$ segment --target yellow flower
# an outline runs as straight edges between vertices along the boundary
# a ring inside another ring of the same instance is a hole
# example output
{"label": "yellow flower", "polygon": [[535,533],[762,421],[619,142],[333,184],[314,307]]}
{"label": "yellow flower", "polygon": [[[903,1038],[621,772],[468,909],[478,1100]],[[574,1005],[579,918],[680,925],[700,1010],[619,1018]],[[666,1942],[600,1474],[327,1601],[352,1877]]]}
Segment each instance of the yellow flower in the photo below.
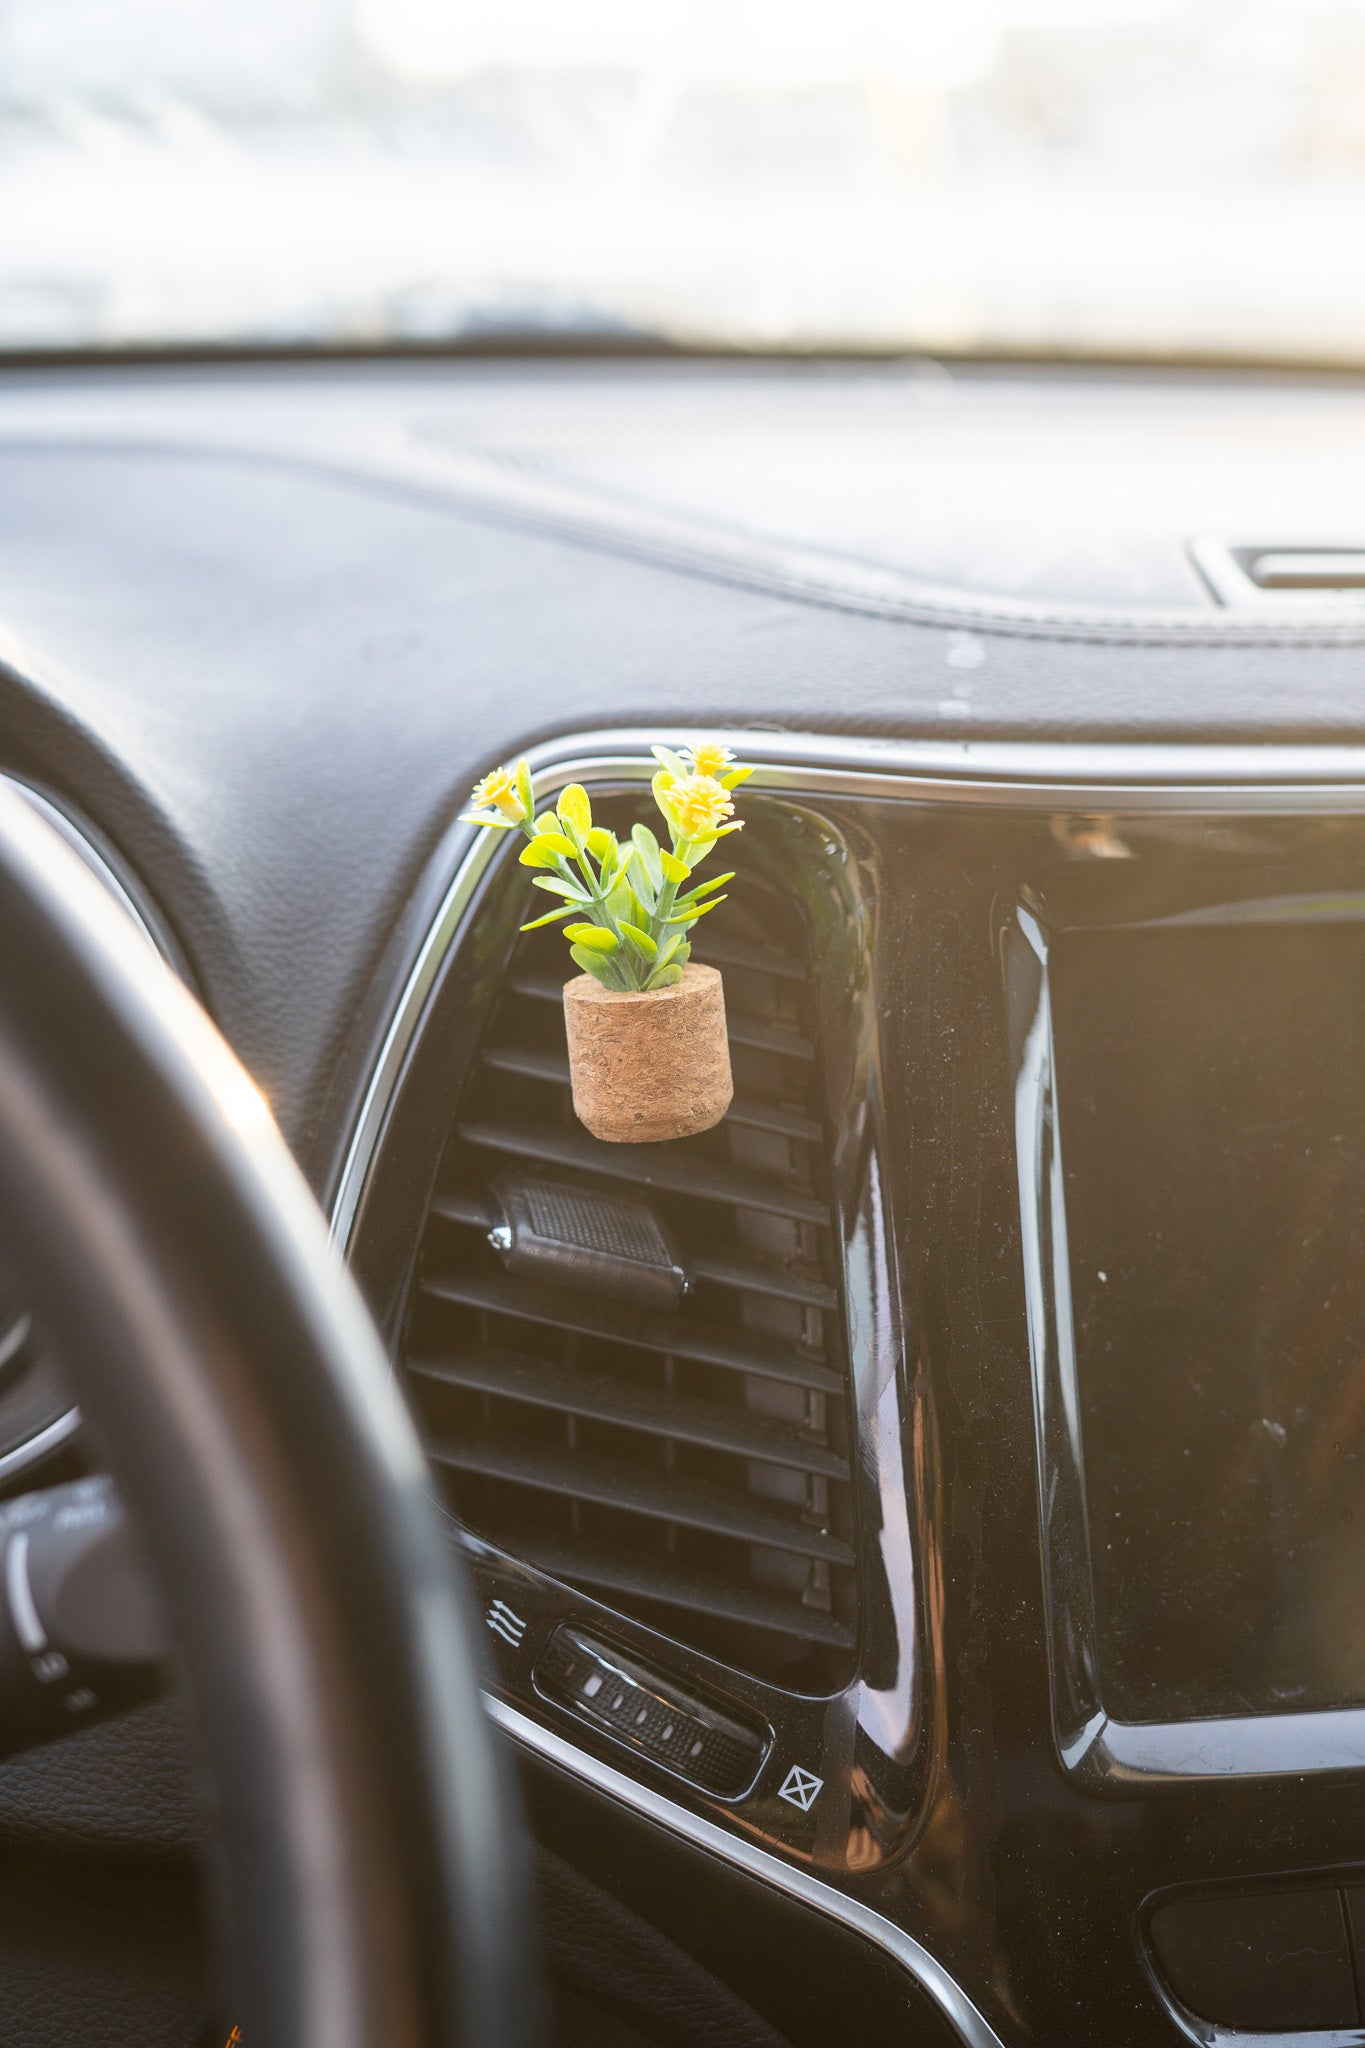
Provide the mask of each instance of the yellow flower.
{"label": "yellow flower", "polygon": [[516,770],[503,767],[493,771],[482,779],[473,792],[472,803],[476,809],[495,809],[511,823],[519,823],[526,815],[526,809],[518,789]]}
{"label": "yellow flower", "polygon": [[667,791],[667,800],[684,836],[691,839],[707,836],[733,814],[734,804],[725,789],[712,775],[698,773],[672,782]]}
{"label": "yellow flower", "polygon": [[683,749],[683,756],[690,764],[696,776],[719,779],[734,762],[734,755],[730,749],[715,741],[705,741],[691,748]]}

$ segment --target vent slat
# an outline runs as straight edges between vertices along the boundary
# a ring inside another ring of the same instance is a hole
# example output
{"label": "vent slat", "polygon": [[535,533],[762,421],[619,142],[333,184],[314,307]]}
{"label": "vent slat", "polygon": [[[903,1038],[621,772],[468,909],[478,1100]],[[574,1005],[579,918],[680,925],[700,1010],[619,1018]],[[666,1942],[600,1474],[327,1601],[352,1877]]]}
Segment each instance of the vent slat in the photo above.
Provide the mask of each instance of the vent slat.
{"label": "vent slat", "polygon": [[[805,1143],[818,1143],[823,1135],[817,1122],[797,1110],[751,1098],[736,1097],[726,1115],[726,1121],[750,1128],[762,1129]],[[485,1064],[498,1071],[566,1087],[571,1084],[567,1055],[510,1044],[494,1044],[484,1048],[482,1055]]]}
{"label": "vent slat", "polygon": [[522,1556],[552,1577],[606,1592],[651,1601],[692,1614],[715,1616],[741,1625],[843,1651],[853,1648],[854,1632],[836,1617],[780,1598],[755,1587],[693,1573],[637,1552],[629,1555],[594,1544],[554,1541],[532,1536],[519,1545]]}
{"label": "vent slat", "polygon": [[483,1348],[440,1357],[421,1356],[408,1360],[408,1370],[419,1377],[556,1410],[833,1479],[848,1480],[847,1462],[816,1440],[750,1412],[642,1386],[558,1362],[539,1360]]}
{"label": "vent slat", "polygon": [[[797,1693],[824,1695],[850,1682],[857,1637],[853,1436],[822,1063],[814,1034],[813,969],[796,890],[763,874],[769,856],[788,868],[795,851],[783,834],[753,830],[744,846],[745,889],[721,916],[699,928],[696,959],[723,968],[738,1095],[717,1130],[676,1144],[604,1145],[572,1118],[562,1008],[566,963],[561,934],[541,931],[516,940],[463,1079],[415,1259],[400,1355],[405,1383],[450,1510],[475,1536],[712,1658]],[[514,1278],[489,1242],[503,1176],[564,1182],[651,1209],[695,1283],[675,1307],[650,1306],[556,1277]],[[605,797],[602,822],[629,829],[632,799]]]}
{"label": "vent slat", "polygon": [[822,1225],[830,1223],[827,1206],[808,1192],[785,1181],[736,1167],[724,1159],[699,1153],[684,1144],[612,1145],[599,1141],[584,1131],[501,1120],[460,1122],[459,1133],[469,1143],[513,1156],[573,1167],[626,1182]]}
{"label": "vent slat", "polygon": [[740,1014],[727,1023],[728,1036],[734,1044],[804,1061],[814,1061],[816,1053],[814,1041],[783,1024]]}
{"label": "vent slat", "polygon": [[439,1465],[489,1478],[504,1480],[704,1532],[732,1538],[835,1565],[852,1565],[852,1547],[836,1534],[739,1491],[579,1451],[570,1452],[481,1432],[453,1439],[438,1438],[427,1445],[428,1455]]}
{"label": "vent slat", "polygon": [[837,1308],[837,1293],[815,1275],[796,1267],[769,1261],[727,1259],[700,1252],[692,1257],[692,1267],[698,1277],[745,1292],[755,1292],[827,1310]]}
{"label": "vent slat", "polygon": [[428,1297],[607,1340],[831,1394],[842,1394],[843,1379],[826,1364],[795,1346],[787,1346],[746,1330],[715,1329],[684,1318],[674,1319],[622,1304],[600,1305],[587,1298],[543,1289],[496,1274],[461,1270],[438,1270],[421,1276],[420,1288]]}
{"label": "vent slat", "polygon": [[468,1226],[486,1233],[493,1225],[493,1208],[491,1203],[480,1191],[466,1187],[456,1187],[443,1192],[434,1199],[430,1213],[452,1223]]}
{"label": "vent slat", "polygon": [[782,948],[761,944],[751,944],[705,927],[698,928],[706,934],[694,947],[693,958],[704,964],[755,971],[793,982],[805,982],[808,970],[804,962]]}
{"label": "vent slat", "polygon": [[[732,1043],[813,1062],[816,1050],[813,1040],[788,1025],[754,1017],[743,1012],[727,1013],[727,1030]],[[564,982],[552,975],[530,972],[513,974],[507,985],[513,992],[531,999],[559,1004],[562,1000]],[[737,963],[751,967],[756,964],[752,959]]]}
{"label": "vent slat", "polygon": [[[800,1267],[769,1260],[722,1257],[701,1250],[689,1252],[688,1260],[694,1276],[744,1292],[754,1292],[827,1310],[837,1308],[837,1293],[815,1274]],[[458,1188],[438,1194],[433,1200],[431,1213],[447,1221],[487,1232],[495,1221],[493,1204],[473,1191]]]}

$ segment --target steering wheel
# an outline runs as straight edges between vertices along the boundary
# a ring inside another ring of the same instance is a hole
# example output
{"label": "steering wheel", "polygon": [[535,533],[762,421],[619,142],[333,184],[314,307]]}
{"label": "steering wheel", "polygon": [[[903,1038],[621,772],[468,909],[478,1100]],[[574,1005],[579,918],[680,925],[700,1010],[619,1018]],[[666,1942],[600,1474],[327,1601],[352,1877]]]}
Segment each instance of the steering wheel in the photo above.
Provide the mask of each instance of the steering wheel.
{"label": "steering wheel", "polygon": [[429,1490],[426,1466],[372,1326],[260,1096],[206,1018],[57,835],[14,796],[0,792],[0,1231],[61,1354],[141,1540],[186,1674],[217,1804],[215,1872],[245,2048],[518,2048],[534,2036],[519,1815],[479,1702],[476,1625]]}

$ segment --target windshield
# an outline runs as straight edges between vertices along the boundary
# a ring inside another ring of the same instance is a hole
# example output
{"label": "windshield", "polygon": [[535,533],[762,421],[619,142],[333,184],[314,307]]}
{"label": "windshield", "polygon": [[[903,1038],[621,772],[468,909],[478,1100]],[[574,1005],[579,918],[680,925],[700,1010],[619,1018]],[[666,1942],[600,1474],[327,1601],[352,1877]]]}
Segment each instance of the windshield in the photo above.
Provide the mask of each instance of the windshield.
{"label": "windshield", "polygon": [[437,343],[520,336],[757,349],[989,352],[1365,362],[1365,0],[495,0],[0,0],[0,350]]}

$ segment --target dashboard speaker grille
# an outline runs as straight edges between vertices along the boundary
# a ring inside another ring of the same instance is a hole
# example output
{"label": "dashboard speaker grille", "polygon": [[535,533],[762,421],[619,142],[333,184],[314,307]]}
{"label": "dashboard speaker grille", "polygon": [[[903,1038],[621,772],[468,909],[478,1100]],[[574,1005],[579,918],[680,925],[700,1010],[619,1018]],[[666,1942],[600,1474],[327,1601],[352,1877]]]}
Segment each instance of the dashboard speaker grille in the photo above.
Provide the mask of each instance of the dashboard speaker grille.
{"label": "dashboard speaker grille", "polygon": [[[783,893],[747,879],[717,935],[698,929],[697,957],[724,968],[736,1102],[718,1130],[680,1144],[604,1145],[572,1117],[560,993],[564,976],[563,941],[552,930],[521,938],[458,1103],[420,1245],[400,1355],[410,1397],[455,1515],[481,1537],[723,1661],[800,1690],[839,1686],[851,1672],[855,1622],[855,1570],[843,1330],[834,1248],[819,1062],[809,1026],[808,968],[802,928]],[[496,1252],[499,1188],[517,1173],[646,1204],[684,1260],[692,1284],[677,1306],[625,1302],[593,1288],[511,1276]]]}

